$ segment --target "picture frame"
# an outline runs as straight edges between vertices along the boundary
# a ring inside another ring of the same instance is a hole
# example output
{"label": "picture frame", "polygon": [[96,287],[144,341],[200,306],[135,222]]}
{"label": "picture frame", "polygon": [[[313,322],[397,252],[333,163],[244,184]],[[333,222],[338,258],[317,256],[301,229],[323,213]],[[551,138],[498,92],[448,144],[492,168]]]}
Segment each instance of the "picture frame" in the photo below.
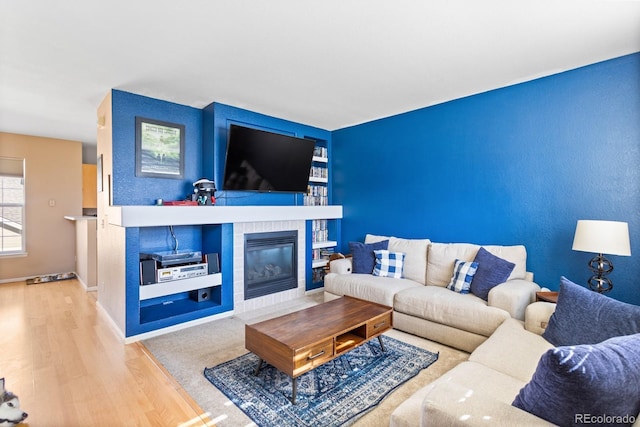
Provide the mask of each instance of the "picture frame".
{"label": "picture frame", "polygon": [[147,177],[180,179],[184,178],[185,138],[185,125],[178,124],[142,117],[135,117],[136,169],[135,175],[139,177]]}

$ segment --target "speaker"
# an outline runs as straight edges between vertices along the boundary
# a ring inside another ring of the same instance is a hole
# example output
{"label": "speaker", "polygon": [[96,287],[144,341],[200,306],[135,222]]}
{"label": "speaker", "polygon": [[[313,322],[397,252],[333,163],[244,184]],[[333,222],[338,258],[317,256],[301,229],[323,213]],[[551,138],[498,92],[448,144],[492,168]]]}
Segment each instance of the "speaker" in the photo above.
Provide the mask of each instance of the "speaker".
{"label": "speaker", "polygon": [[140,260],[140,285],[147,285],[156,283],[156,261],[152,259],[145,260]]}
{"label": "speaker", "polygon": [[211,296],[211,288],[200,288],[202,289],[195,290],[190,292],[190,298],[195,301],[200,302],[206,301],[210,300]]}
{"label": "speaker", "polygon": [[219,258],[218,253],[207,253],[209,254],[205,254],[205,260],[208,264],[208,274],[220,273]]}

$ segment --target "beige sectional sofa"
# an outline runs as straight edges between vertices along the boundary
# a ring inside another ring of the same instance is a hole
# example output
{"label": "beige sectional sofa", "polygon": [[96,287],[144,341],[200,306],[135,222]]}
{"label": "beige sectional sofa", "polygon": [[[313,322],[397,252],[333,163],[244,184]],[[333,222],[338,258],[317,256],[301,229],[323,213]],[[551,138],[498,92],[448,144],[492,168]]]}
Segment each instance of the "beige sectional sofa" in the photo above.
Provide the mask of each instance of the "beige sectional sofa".
{"label": "beige sectional sofa", "polygon": [[394,307],[394,328],[470,352],[480,345],[506,320],[512,318],[524,320],[526,307],[535,300],[535,293],[541,289],[532,279],[532,274],[526,271],[526,250],[524,246],[503,246],[491,245],[483,246],[489,253],[515,264],[507,281],[496,286],[490,291],[487,301],[471,293],[463,294],[452,291],[446,287],[451,279],[456,259],[473,261],[481,245],[465,243],[438,243],[425,239],[407,239],[383,236],[366,235],[365,244],[388,240],[388,250],[405,253],[403,278],[380,277],[370,274],[352,274],[352,260],[348,258],[331,261],[330,273],[326,275],[324,293],[326,301],[345,295],[364,299]]}
{"label": "beige sectional sofa", "polygon": [[498,327],[491,337],[473,351],[468,360],[458,365],[435,381],[419,390],[397,408],[392,414],[390,423],[391,427],[436,426],[472,426],[476,425],[535,426],[549,426],[554,425],[538,417],[513,406],[512,402],[522,387],[529,382],[536,368],[541,355],[553,347],[540,335],[544,330],[541,326],[545,325],[554,310],[555,304],[542,302],[537,302],[530,305],[526,313],[527,323],[514,319],[508,319]]}
{"label": "beige sectional sofa", "polygon": [[[395,409],[390,418],[390,427],[435,426],[553,426],[547,419],[564,419],[559,425],[630,425],[640,427],[640,400],[638,379],[640,375],[636,360],[629,360],[630,354],[636,354],[640,343],[640,334],[633,334],[633,326],[626,326],[625,347],[633,349],[625,354],[623,341],[606,340],[598,344],[555,347],[543,335],[556,309],[556,304],[545,302],[534,302],[526,308],[526,322],[509,318],[499,326],[491,337],[473,351],[468,360],[458,365],[433,382],[420,389]],[[529,412],[515,405],[516,396],[522,397],[527,388],[541,405]],[[563,303],[571,310],[588,312],[592,309],[583,301],[572,301],[569,296]],[[622,401],[630,411],[619,413],[613,408]],[[620,369],[620,360],[627,360],[626,369]],[[589,329],[590,325],[578,325],[577,329]],[[604,378],[609,378],[609,386],[601,384]],[[593,402],[601,402],[599,410]],[[548,364],[542,359],[557,361]],[[604,352],[608,345],[611,353]],[[549,354],[559,354],[555,359]]]}
{"label": "beige sectional sofa", "polygon": [[435,426],[525,425],[530,426],[551,426],[550,420],[560,425],[611,424],[640,427],[640,307],[620,302],[589,290],[562,277],[557,304],[534,301],[538,287],[526,271],[526,250],[521,246],[484,246],[490,253],[516,264],[507,281],[492,288],[486,301],[470,293],[462,295],[447,288],[456,259],[473,260],[480,246],[462,243],[444,244],[427,241],[368,235],[365,243],[388,239],[388,251],[405,252],[404,278],[379,277],[372,274],[353,274],[351,259],[331,261],[331,273],[325,277],[325,300],[348,295],[392,306],[394,310],[394,328],[470,352],[469,359],[417,391],[394,410],[390,420],[390,427]]}

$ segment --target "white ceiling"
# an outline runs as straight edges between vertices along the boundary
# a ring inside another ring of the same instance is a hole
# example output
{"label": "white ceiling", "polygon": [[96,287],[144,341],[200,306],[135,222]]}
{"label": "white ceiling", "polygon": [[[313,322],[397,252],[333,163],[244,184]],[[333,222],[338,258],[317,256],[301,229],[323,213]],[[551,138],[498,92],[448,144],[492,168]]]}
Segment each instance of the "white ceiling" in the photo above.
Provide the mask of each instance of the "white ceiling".
{"label": "white ceiling", "polygon": [[0,131],[76,140],[95,145],[97,106],[108,91],[112,88],[201,108],[215,101],[331,130],[498,88],[640,51],[640,1],[600,0],[277,0],[111,0],[0,0]]}

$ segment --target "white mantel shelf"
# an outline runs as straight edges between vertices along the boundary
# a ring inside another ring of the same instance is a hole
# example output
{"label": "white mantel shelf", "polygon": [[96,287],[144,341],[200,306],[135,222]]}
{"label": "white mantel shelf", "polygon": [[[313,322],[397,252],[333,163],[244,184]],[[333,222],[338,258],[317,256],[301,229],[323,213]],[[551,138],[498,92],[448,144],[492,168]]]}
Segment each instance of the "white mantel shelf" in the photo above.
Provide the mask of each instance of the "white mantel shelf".
{"label": "white mantel shelf", "polygon": [[342,206],[139,206],[112,206],[108,208],[108,222],[113,225],[124,227],[145,227],[175,225],[195,225],[292,220],[335,219],[342,219],[343,211]]}

